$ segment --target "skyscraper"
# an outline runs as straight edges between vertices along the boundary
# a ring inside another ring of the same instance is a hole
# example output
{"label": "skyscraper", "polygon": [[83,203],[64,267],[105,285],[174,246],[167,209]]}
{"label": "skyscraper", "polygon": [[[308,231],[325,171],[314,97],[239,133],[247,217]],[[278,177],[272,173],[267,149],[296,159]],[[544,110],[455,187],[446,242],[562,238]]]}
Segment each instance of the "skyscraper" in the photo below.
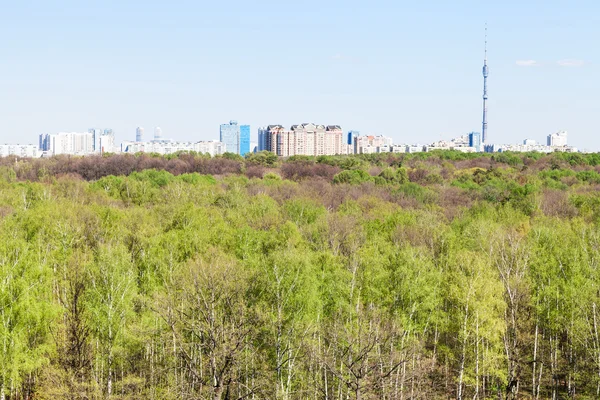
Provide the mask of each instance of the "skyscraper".
{"label": "skyscraper", "polygon": [[472,132],[468,134],[469,138],[469,147],[473,147],[478,152],[482,151],[481,146],[481,133],[477,132]]}
{"label": "skyscraper", "polygon": [[231,120],[228,124],[224,124],[220,125],[220,141],[224,143],[226,152],[238,154],[240,129],[238,124],[236,120]]}
{"label": "skyscraper", "polygon": [[88,129],[88,131],[92,136],[93,147],[93,151],[98,152],[100,148],[100,136],[102,136],[102,129],[97,129],[92,128]]}
{"label": "skyscraper", "polygon": [[482,142],[486,145],[488,142],[488,136],[487,132],[488,128],[487,115],[487,101],[488,97],[487,90],[487,80],[489,72],[487,64],[487,26],[486,24],[485,33],[484,61],[483,71],[482,69],[484,79],[483,96],[483,110],[482,133]]}
{"label": "skyscraper", "polygon": [[262,151],[267,150],[267,137],[268,127],[259,127],[258,130],[258,142],[257,151]]}
{"label": "skyscraper", "polygon": [[226,152],[244,155],[250,151],[250,125],[238,125],[237,121],[232,120],[227,124],[220,125],[220,141],[224,143],[226,147]]}
{"label": "skyscraper", "polygon": [[155,141],[159,141],[162,140],[162,129],[159,127],[155,127],[154,130],[154,139]]}
{"label": "skyscraper", "polygon": [[352,130],[348,132],[347,140],[347,144],[349,145],[353,145],[355,137],[360,136],[360,133],[361,132]]}
{"label": "skyscraper", "polygon": [[141,142],[143,141],[143,137],[144,129],[143,127],[137,127],[136,130],[136,142]]}
{"label": "skyscraper", "polygon": [[250,126],[248,125],[241,125],[240,128],[239,133],[240,131],[239,140],[239,154],[242,156],[250,152]]}

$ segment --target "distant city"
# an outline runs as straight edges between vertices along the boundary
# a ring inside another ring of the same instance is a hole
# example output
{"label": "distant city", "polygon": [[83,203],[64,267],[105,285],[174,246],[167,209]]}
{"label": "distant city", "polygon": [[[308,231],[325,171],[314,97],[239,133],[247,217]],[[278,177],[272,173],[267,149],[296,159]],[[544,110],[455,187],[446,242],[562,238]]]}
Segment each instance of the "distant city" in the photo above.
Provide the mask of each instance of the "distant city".
{"label": "distant city", "polygon": [[220,125],[219,140],[187,142],[164,138],[161,127],[154,127],[152,138],[146,139],[144,127],[138,127],[135,132],[135,140],[122,142],[118,145],[115,141],[115,132],[111,129],[90,129],[86,132],[63,132],[39,135],[39,141],[37,145],[6,144],[0,145],[0,156],[15,156],[31,158],[65,155],[82,156],[109,153],[151,153],[166,155],[181,152],[194,152],[216,156],[221,155],[227,152],[244,156],[251,152],[270,151],[281,157],[300,155],[310,156],[385,153],[406,153],[425,152],[437,150],[453,150],[470,153],[479,152],[538,152],[542,153],[561,152],[578,152],[577,148],[568,145],[568,135],[566,131],[559,131],[548,135],[544,144],[532,139],[524,139],[522,143],[498,145],[484,143],[481,132],[472,132],[450,140],[442,140],[427,144],[394,144],[392,137],[373,134],[363,135],[357,130],[344,131],[340,125],[323,125],[308,123],[293,125],[288,129],[278,124],[259,127],[253,141],[249,125],[240,125],[235,121]]}
{"label": "distant city", "polygon": [[539,152],[543,153],[560,152],[578,152],[577,148],[568,145],[566,130],[548,134],[545,146],[532,139],[524,139],[522,144],[511,144],[499,145],[489,143],[487,109],[488,94],[487,83],[489,75],[487,52],[487,28],[486,26],[483,70],[483,109],[482,132],[472,132],[450,140],[442,140],[429,144],[394,144],[392,138],[381,135],[361,135],[359,131],[351,130],[345,133],[340,125],[322,125],[311,123],[293,125],[288,129],[281,125],[269,125],[258,128],[257,141],[251,141],[251,129],[249,125],[240,125],[234,120],[220,126],[219,140],[190,142],[183,142],[164,138],[161,127],[155,127],[152,140],[144,140],[144,127],[137,127],[135,134],[135,141],[124,141],[120,145],[116,144],[114,131],[110,129],[90,129],[86,132],[63,132],[39,135],[39,145],[4,144],[0,146],[0,156],[47,157],[65,154],[81,156],[108,153],[153,153],[164,155],[180,152],[194,152],[217,156],[227,152],[244,156],[249,153],[264,151],[272,152],[281,157],[300,155],[311,156],[386,153],[406,153],[425,152],[437,150],[453,150],[470,153],[477,152]]}

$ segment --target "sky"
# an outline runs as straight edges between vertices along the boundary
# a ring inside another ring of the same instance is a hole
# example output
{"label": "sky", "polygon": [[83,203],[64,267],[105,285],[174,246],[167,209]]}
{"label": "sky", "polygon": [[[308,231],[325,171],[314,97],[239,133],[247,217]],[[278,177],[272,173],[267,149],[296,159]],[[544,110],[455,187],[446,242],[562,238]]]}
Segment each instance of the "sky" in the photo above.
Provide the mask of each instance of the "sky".
{"label": "sky", "polygon": [[150,139],[154,126],[161,126],[164,137],[188,141],[219,139],[219,125],[233,119],[249,125],[254,139],[258,126],[309,122],[341,125],[343,129],[390,136],[398,143],[427,143],[481,130],[482,106],[484,27],[488,24],[488,107],[490,143],[517,143],[528,137],[544,143],[547,135],[560,129],[569,131],[569,143],[583,149],[600,151],[600,133],[598,127],[600,80],[600,2],[596,0],[397,0],[393,1],[281,0],[173,0],[167,1],[145,0],[0,0],[0,143],[37,143],[38,134],[112,127],[119,141],[134,140],[136,126],[145,127],[145,138]]}

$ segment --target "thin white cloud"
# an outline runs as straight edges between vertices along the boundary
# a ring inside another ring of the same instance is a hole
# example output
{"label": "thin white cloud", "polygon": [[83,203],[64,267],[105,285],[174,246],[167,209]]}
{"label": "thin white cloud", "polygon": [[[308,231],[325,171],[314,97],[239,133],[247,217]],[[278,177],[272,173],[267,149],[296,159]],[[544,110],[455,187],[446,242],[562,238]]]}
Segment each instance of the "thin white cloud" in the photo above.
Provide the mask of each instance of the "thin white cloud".
{"label": "thin white cloud", "polygon": [[538,66],[539,64],[537,61],[533,60],[517,60],[516,63],[516,65],[523,67],[529,67]]}
{"label": "thin white cloud", "polygon": [[584,65],[586,63],[582,60],[574,59],[562,59],[564,60],[560,60],[556,63],[560,66],[565,67],[580,67]]}

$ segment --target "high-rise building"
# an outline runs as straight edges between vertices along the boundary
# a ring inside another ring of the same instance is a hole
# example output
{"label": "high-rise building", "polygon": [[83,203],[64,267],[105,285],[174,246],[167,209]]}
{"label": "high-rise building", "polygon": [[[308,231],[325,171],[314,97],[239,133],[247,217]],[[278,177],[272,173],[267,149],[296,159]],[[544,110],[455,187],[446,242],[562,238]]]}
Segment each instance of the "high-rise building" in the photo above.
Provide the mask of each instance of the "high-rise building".
{"label": "high-rise building", "polygon": [[100,137],[100,143],[99,152],[103,154],[106,153],[113,153],[115,150],[115,139],[114,135],[110,134],[105,134]]}
{"label": "high-rise building", "polygon": [[99,151],[100,141],[100,136],[102,136],[103,132],[101,129],[90,128],[89,130],[88,128],[88,133],[92,135],[93,150],[94,152],[98,152]]}
{"label": "high-rise building", "polygon": [[226,147],[226,152],[239,154],[239,144],[240,128],[236,120],[231,120],[228,124],[224,124],[220,125],[220,142],[224,143]]}
{"label": "high-rise building", "polygon": [[227,152],[244,155],[250,151],[250,125],[238,125],[237,121],[232,120],[227,124],[220,125],[220,141],[225,143],[226,149]]}
{"label": "high-rise building", "polygon": [[239,135],[239,150],[238,155],[239,153],[242,157],[243,156],[250,152],[250,126],[248,125],[242,125],[240,126]]}
{"label": "high-rise building", "polygon": [[469,140],[469,147],[471,147],[475,149],[475,151],[480,152],[482,149],[482,145],[481,147],[482,142],[481,137],[481,133],[477,132],[472,132],[468,134]]}
{"label": "high-rise building", "polygon": [[265,150],[271,151],[280,156],[285,157],[297,155],[318,156],[323,155],[348,154],[348,147],[344,139],[344,134],[341,127],[337,125],[329,125],[329,126],[306,123],[305,124],[293,125],[288,131],[280,125],[269,125],[267,129],[265,142],[266,146]]}
{"label": "high-rise building", "polygon": [[144,129],[143,127],[137,127],[136,130],[136,142],[141,142],[143,141],[143,137]]}
{"label": "high-rise building", "polygon": [[154,139],[155,141],[159,141],[162,140],[162,129],[159,127],[155,127],[154,130]]}
{"label": "high-rise building", "polygon": [[560,132],[553,133],[547,136],[547,146],[562,147],[567,146],[567,135],[568,135],[566,131],[558,131]]}
{"label": "high-rise building", "polygon": [[352,130],[348,132],[347,140],[347,144],[349,145],[353,145],[355,137],[360,136],[360,133],[361,132]]}
{"label": "high-rise building", "polygon": [[258,130],[258,137],[257,150],[258,152],[267,150],[267,139],[268,127],[259,127]]}
{"label": "high-rise building", "polygon": [[49,135],[47,134],[40,134],[39,137],[39,150],[42,151],[47,151],[49,147]]}
{"label": "high-rise building", "polygon": [[92,153],[94,150],[94,135],[90,132],[85,133],[71,132],[60,132],[62,133],[50,134],[44,134],[40,135],[40,142],[42,146],[40,150],[44,151],[53,156],[61,154],[80,155],[84,155]]}

